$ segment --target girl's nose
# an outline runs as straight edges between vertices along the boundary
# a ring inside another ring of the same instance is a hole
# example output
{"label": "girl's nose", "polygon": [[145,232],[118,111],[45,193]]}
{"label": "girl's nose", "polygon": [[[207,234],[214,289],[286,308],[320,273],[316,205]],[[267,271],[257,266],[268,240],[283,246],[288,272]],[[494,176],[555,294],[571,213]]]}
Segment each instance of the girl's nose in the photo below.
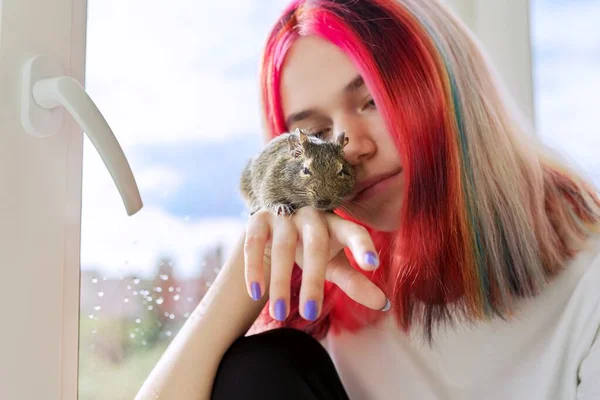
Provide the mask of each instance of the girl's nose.
{"label": "girl's nose", "polygon": [[368,132],[368,131],[356,126],[351,126],[339,132],[345,132],[345,136],[348,138],[348,142],[344,149],[345,159],[353,165],[359,164],[373,155],[376,151],[376,144]]}

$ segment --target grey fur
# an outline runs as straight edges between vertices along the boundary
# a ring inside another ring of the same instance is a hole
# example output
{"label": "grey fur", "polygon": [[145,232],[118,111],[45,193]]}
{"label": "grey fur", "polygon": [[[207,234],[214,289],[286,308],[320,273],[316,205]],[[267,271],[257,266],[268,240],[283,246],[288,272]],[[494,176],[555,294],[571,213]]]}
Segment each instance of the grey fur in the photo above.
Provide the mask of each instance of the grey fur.
{"label": "grey fur", "polygon": [[[352,165],[344,159],[344,149],[349,139],[342,133],[332,142],[322,140],[298,130],[280,135],[271,140],[258,155],[249,160],[242,173],[240,183],[240,191],[253,213],[261,209],[266,209],[279,215],[292,215],[298,208],[309,206],[330,212],[339,206],[343,198],[351,193],[356,181],[355,171]],[[308,176],[303,173],[303,166],[308,166],[310,172]],[[330,205],[318,204],[319,200],[330,200]],[[344,174],[339,175],[340,168]]]}

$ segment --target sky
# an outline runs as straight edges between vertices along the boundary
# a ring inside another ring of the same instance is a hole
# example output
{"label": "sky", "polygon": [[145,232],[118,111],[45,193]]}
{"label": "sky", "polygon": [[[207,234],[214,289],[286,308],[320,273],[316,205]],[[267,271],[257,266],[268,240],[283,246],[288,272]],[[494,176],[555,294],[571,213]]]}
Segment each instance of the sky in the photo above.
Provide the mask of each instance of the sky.
{"label": "sky", "polygon": [[[237,180],[246,159],[259,149],[261,144],[257,85],[258,59],[269,27],[288,0],[237,0],[233,1],[175,0],[168,3],[156,0],[94,0],[89,2],[88,17],[86,88],[111,126],[130,162],[145,204],[139,214],[127,216],[114,184],[90,142],[86,138],[84,153],[82,236],[81,262],[83,269],[98,269],[106,278],[125,275],[154,276],[158,258],[166,255],[174,260],[178,277],[190,277],[199,273],[201,253],[219,241],[225,245],[226,253],[244,226],[244,206],[237,192]],[[541,137],[581,166],[600,184],[600,134],[596,118],[600,95],[600,0],[531,0],[536,124]]]}

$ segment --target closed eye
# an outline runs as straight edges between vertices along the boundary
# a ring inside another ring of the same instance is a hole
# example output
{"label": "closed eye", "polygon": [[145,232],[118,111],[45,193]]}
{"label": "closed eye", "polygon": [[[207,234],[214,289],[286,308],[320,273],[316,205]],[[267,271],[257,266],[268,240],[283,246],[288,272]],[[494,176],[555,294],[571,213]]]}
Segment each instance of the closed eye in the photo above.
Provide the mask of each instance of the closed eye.
{"label": "closed eye", "polygon": [[309,133],[310,135],[315,137],[319,139],[325,139],[328,135],[330,131],[329,127],[325,129],[317,130],[311,130]]}
{"label": "closed eye", "polygon": [[365,104],[364,103],[363,110],[365,109],[372,108],[376,108],[376,105],[374,99],[370,98]]}

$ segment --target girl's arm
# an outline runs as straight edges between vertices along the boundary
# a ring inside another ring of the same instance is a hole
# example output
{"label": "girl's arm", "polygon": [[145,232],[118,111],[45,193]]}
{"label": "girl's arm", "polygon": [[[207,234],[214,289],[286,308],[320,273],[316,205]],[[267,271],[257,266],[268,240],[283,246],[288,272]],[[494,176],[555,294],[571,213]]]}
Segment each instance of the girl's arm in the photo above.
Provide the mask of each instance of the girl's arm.
{"label": "girl's arm", "polygon": [[[266,303],[268,296],[263,296],[261,300],[255,302],[249,296],[246,289],[244,270],[244,236],[235,247],[231,256],[200,303],[186,321],[158,362],[136,396],[134,400],[167,399],[190,400],[209,399],[212,389],[213,380],[222,357],[231,344],[239,337],[245,335]],[[265,265],[265,274],[270,273],[268,265]],[[264,280],[268,286],[269,278]]]}
{"label": "girl's arm", "polygon": [[[352,299],[372,309],[387,311],[389,304],[384,293],[365,276],[354,269],[349,263],[342,250],[348,246],[361,269],[371,271],[379,266],[375,247],[367,230],[332,213],[325,213],[307,207],[297,210],[292,218],[280,217],[266,211],[257,211],[249,220],[245,231],[210,289],[168,347],[137,395],[136,400],[164,399],[193,400],[210,398],[213,382],[222,357],[236,339],[246,334],[259,315],[269,297],[285,299],[289,305],[291,270],[295,261],[303,271],[299,296],[301,304],[306,304],[306,299],[318,299],[317,317],[322,302],[324,279],[328,280],[336,285]],[[251,282],[260,283],[262,298],[256,302],[251,299]],[[271,256],[277,268],[271,269]],[[275,315],[271,305],[270,315]]]}

